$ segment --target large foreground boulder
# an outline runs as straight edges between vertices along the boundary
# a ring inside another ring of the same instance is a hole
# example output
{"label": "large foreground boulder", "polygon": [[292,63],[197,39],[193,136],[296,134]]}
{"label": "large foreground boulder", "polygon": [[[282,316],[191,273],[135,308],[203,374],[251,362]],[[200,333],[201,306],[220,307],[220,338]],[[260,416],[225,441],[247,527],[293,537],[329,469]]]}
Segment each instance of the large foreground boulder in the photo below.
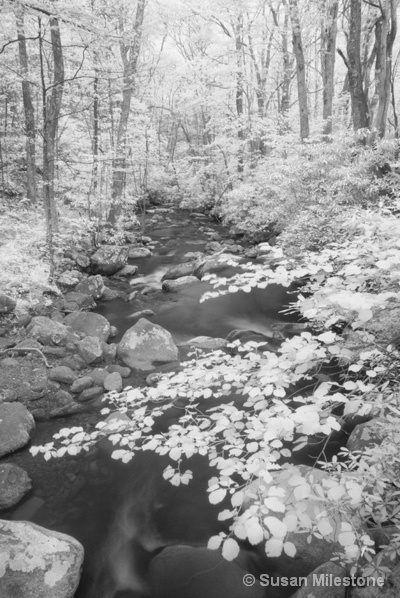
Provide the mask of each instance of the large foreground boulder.
{"label": "large foreground boulder", "polygon": [[91,257],[91,268],[95,274],[100,274],[111,275],[122,269],[128,261],[128,248],[124,246],[110,245],[104,245],[97,250]]}
{"label": "large foreground boulder", "polygon": [[24,405],[17,403],[2,403],[0,406],[0,457],[11,453],[24,446],[29,442],[31,433],[35,427],[34,418]]}
{"label": "large foreground boulder", "polygon": [[7,598],[73,598],[79,582],[84,553],[83,547],[77,540],[64,534],[48,530],[32,523],[0,520],[0,596]]}
{"label": "large foreground boulder", "polygon": [[131,368],[144,371],[150,371],[154,369],[154,365],[158,363],[168,363],[178,360],[178,349],[174,342],[170,333],[160,326],[149,322],[146,318],[141,318],[136,324],[126,331],[119,344],[117,352],[119,358],[123,360],[126,365]]}
{"label": "large foreground boulder", "polygon": [[[195,548],[188,546],[181,546],[177,545],[166,548],[152,560],[149,571],[149,582],[152,598],[261,598],[265,596],[264,589],[258,584],[246,586],[243,580],[247,572],[234,562],[229,562],[222,557],[219,552],[205,548]],[[272,598],[274,594],[267,594]]]}
{"label": "large foreground boulder", "polygon": [[100,340],[107,341],[110,335],[111,328],[110,324],[106,318],[99,314],[90,312],[74,312],[67,315],[64,321],[66,326],[72,327],[72,331],[81,332],[88,336],[99,338]]}

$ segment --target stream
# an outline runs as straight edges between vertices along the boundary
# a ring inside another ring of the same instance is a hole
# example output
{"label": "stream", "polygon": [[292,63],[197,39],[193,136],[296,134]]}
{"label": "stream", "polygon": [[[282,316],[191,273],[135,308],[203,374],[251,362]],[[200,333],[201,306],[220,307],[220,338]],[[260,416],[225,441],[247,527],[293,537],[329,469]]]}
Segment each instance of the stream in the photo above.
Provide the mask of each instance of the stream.
{"label": "stream", "polygon": [[[139,455],[126,465],[110,459],[108,451],[100,447],[83,456],[52,460],[45,464],[40,456],[32,458],[27,450],[20,451],[12,460],[26,469],[33,481],[33,489],[26,499],[6,515],[7,519],[28,520],[48,528],[72,535],[82,543],[85,549],[85,563],[82,578],[75,598],[144,598],[149,595],[146,585],[146,574],[151,561],[165,546],[177,544],[205,547],[209,537],[223,529],[223,524],[216,519],[221,506],[210,505],[206,491],[211,472],[202,457],[191,458],[190,468],[194,471],[194,479],[186,486],[175,487],[162,479],[162,472],[168,461],[148,451]],[[249,294],[240,292],[198,303],[202,294],[211,289],[209,284],[200,281],[171,293],[155,291],[149,295],[145,306],[140,298],[131,302],[119,300],[99,304],[96,310],[107,318],[119,331],[113,342],[118,342],[126,330],[134,324],[129,315],[145,307],[153,309],[156,315],[148,319],[170,331],[177,346],[198,335],[225,337],[233,330],[248,330],[269,336],[277,328],[289,337],[297,316],[281,314],[281,310],[295,298],[291,291],[273,284],[264,290],[255,289]],[[203,251],[206,244],[216,232],[228,239],[226,231],[200,214],[190,214],[183,212],[167,212],[162,223],[151,225],[145,231],[156,242],[152,257],[130,260],[139,267],[138,276],[149,286],[160,290],[162,277],[171,265],[182,263],[185,252]],[[77,425],[93,425],[98,419],[98,410],[88,408],[88,413],[38,424],[31,444],[42,444],[51,440],[52,435],[61,428]],[[136,376],[126,384],[145,384],[145,375]],[[276,596],[284,598],[296,588],[281,588]],[[246,564],[250,572],[258,573],[253,558]]]}

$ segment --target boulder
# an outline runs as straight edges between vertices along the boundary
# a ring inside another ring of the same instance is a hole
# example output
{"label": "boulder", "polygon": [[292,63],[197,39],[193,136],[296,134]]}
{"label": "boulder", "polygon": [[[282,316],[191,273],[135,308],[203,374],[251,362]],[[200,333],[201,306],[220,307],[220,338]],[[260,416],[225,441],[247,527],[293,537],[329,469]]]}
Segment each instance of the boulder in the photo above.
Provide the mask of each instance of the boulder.
{"label": "boulder", "polygon": [[74,254],[73,258],[75,262],[80,268],[85,269],[89,267],[90,265],[90,260],[88,256],[86,254],[82,253],[78,253]]}
{"label": "boulder", "polygon": [[[326,562],[319,566],[308,575],[303,586],[293,594],[291,598],[309,598],[311,595],[314,598],[346,598],[347,593],[347,589],[342,580],[349,575],[344,568],[332,562]],[[335,585],[335,579],[337,579],[337,585]],[[325,583],[327,579],[329,583]]]}
{"label": "boulder", "polygon": [[118,372],[122,377],[122,378],[126,378],[130,376],[131,372],[130,368],[122,366],[115,364],[111,364],[113,365],[108,365],[106,369],[110,373]]}
{"label": "boulder", "polygon": [[73,598],[79,583],[84,554],[83,546],[76,540],[64,534],[48,530],[32,523],[28,522],[1,520],[0,525],[0,552],[2,556],[0,568],[0,596],[11,598]]}
{"label": "boulder", "polygon": [[67,312],[72,312],[77,311],[83,309],[90,309],[95,308],[96,304],[92,296],[88,294],[75,291],[70,291],[64,295],[63,304],[63,309]]}
{"label": "boulder", "polygon": [[6,295],[7,294],[0,293],[0,314],[7,314],[11,313],[15,310],[16,306],[16,301],[12,298]]}
{"label": "boulder", "polygon": [[199,282],[198,278],[194,276],[184,276],[175,280],[165,280],[162,284],[162,289],[168,292],[173,292],[184,286],[195,283]]}
{"label": "boulder", "polygon": [[126,265],[120,270],[115,274],[114,273],[113,278],[127,278],[132,277],[137,273],[138,269],[139,268],[135,265]]}
{"label": "boulder", "polygon": [[64,321],[66,326],[69,326],[73,331],[82,333],[90,337],[95,337],[103,341],[107,341],[110,335],[111,326],[107,319],[100,314],[89,312],[74,312],[67,315]]}
{"label": "boulder", "polygon": [[84,360],[86,364],[90,364],[97,363],[101,361],[103,357],[103,343],[99,338],[87,336],[78,343],[78,350],[79,354]]}
{"label": "boulder", "polygon": [[162,281],[167,280],[175,280],[183,277],[192,275],[198,264],[197,261],[190,261],[192,262],[187,262],[173,266],[169,268],[162,278]]}
{"label": "boulder", "polygon": [[95,386],[93,386],[82,391],[78,398],[78,401],[83,402],[85,402],[93,400],[97,398],[98,398],[104,394],[104,390],[103,387]]}
{"label": "boulder", "polygon": [[375,418],[363,423],[357,425],[351,433],[346,445],[347,449],[353,452],[356,451],[361,451],[367,448],[369,448],[375,445],[380,445],[386,436],[385,426],[387,425],[384,418]]}
{"label": "boulder", "polygon": [[65,325],[44,316],[35,316],[27,328],[27,332],[28,336],[37,340],[43,345],[65,345],[70,335],[68,330]]}
{"label": "boulder", "polygon": [[103,342],[102,346],[103,348],[103,359],[106,364],[110,364],[114,362],[116,359],[118,346],[117,343],[110,343],[110,344]]}
{"label": "boulder", "polygon": [[71,385],[75,381],[77,376],[69,367],[60,365],[51,369],[49,373],[49,377],[51,380]]}
{"label": "boulder", "polygon": [[222,249],[222,245],[217,241],[210,241],[205,247],[205,251],[208,252],[216,252],[221,250]]}
{"label": "boulder", "polygon": [[114,391],[119,392],[122,390],[123,386],[123,382],[121,374],[117,372],[115,372],[108,374],[108,375],[105,379],[103,385],[105,390],[109,392],[110,391]]}
{"label": "boulder", "polygon": [[236,264],[240,262],[241,258],[232,254],[225,253],[215,256],[211,257],[205,261],[198,265],[194,272],[194,275],[201,280],[203,276],[208,273],[216,273],[226,271],[228,276],[229,275],[233,274],[232,264]]}
{"label": "boulder", "polygon": [[[148,579],[152,598],[259,598],[265,597],[264,589],[257,582],[253,586],[245,587],[243,580],[247,572],[236,563],[225,560],[218,551],[210,550],[206,548],[177,545],[167,547],[152,560],[149,569]],[[272,598],[272,594],[268,594]]]}
{"label": "boulder", "polygon": [[95,274],[101,274],[110,275],[114,274],[126,265],[128,258],[128,248],[124,246],[110,245],[105,245],[101,247],[92,255],[90,260],[92,269]]}
{"label": "boulder", "polygon": [[152,323],[142,317],[136,324],[126,331],[118,346],[118,355],[129,368],[145,371],[150,371],[154,369],[154,364],[159,363],[168,363],[178,360],[178,350],[169,332],[160,326]]}
{"label": "boulder", "polygon": [[31,481],[27,473],[21,468],[16,465],[9,463],[0,464],[0,509],[7,509],[16,505],[32,487]]}
{"label": "boulder", "polygon": [[104,301],[125,300],[126,300],[127,296],[125,292],[113,289],[110,288],[106,286],[103,293],[101,300]]}
{"label": "boulder", "polygon": [[97,275],[90,276],[79,282],[75,287],[75,291],[81,293],[91,296],[95,301],[101,298],[104,292],[105,287],[104,282],[102,276],[99,274]]}
{"label": "boulder", "polygon": [[109,372],[108,370],[100,368],[94,368],[89,374],[93,381],[96,386],[103,386],[104,381],[106,378]]}
{"label": "boulder", "polygon": [[35,427],[34,419],[25,406],[19,403],[2,403],[0,406],[0,457],[11,453],[24,446],[29,442],[31,433]]}
{"label": "boulder", "polygon": [[71,393],[80,393],[87,388],[91,387],[94,383],[93,378],[89,376],[84,376],[74,381],[70,389]]}
{"label": "boulder", "polygon": [[50,411],[49,415],[49,419],[68,416],[78,414],[83,412],[87,409],[82,405],[73,401],[63,406],[55,408]]}
{"label": "boulder", "polygon": [[64,287],[68,288],[72,288],[76,286],[82,279],[83,275],[80,271],[76,270],[65,270],[58,278],[58,284]]}
{"label": "boulder", "polygon": [[137,246],[135,245],[130,245],[128,249],[128,253],[129,259],[134,259],[148,257],[152,256],[152,252],[149,248]]}
{"label": "boulder", "polygon": [[194,338],[193,338],[186,342],[185,345],[192,346],[201,349],[216,350],[224,348],[228,345],[228,340],[221,338],[216,338],[205,336],[199,336]]}

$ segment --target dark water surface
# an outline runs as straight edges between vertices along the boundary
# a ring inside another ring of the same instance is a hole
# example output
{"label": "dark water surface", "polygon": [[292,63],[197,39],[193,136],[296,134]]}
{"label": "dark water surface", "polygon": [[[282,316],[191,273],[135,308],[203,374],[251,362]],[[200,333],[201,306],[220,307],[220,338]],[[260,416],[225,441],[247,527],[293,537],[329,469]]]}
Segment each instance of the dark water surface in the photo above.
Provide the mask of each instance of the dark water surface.
{"label": "dark water surface", "polygon": [[[110,460],[108,447],[104,446],[83,457],[59,459],[45,463],[40,456],[32,459],[26,450],[19,453],[17,459],[30,475],[34,484],[33,493],[24,503],[8,514],[9,518],[30,520],[46,527],[70,534],[82,542],[86,553],[84,571],[76,598],[143,598],[148,595],[145,578],[149,562],[165,545],[175,544],[206,545],[208,538],[223,528],[216,516],[220,509],[209,504],[206,491],[210,471],[201,457],[190,459],[190,467],[194,472],[194,479],[188,486],[176,488],[163,480],[162,473],[167,461],[149,452],[140,455],[127,465]],[[248,329],[271,336],[279,321],[279,329],[285,331],[284,322],[290,335],[290,323],[296,320],[294,316],[285,316],[279,311],[295,298],[286,289],[273,285],[264,290],[255,290],[250,294],[238,293],[199,303],[200,296],[211,287],[206,283],[200,282],[172,294],[154,295],[146,307],[152,307],[157,314],[151,320],[169,330],[178,344],[198,335],[224,337],[234,329]],[[145,232],[158,242],[153,257],[133,260],[147,284],[159,289],[161,277],[170,266],[181,262],[184,252],[203,250],[210,233],[219,228],[210,224],[203,216],[187,215],[173,215],[173,220],[169,222],[167,216],[162,224]],[[139,301],[131,303],[120,301],[101,304],[97,310],[108,318],[119,330],[118,340],[133,323],[128,317],[143,306]],[[96,411],[79,416],[38,424],[32,444],[46,443],[58,429],[75,425],[92,426],[97,420]],[[198,231],[201,226],[209,230]]]}

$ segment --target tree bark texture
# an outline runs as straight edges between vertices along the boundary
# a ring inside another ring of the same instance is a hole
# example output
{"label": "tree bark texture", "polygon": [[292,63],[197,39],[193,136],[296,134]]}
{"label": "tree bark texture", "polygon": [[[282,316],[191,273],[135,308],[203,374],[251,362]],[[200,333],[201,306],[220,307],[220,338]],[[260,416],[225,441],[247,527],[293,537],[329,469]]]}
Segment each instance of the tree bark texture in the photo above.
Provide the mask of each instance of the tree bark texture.
{"label": "tree bark texture", "polygon": [[352,114],[353,126],[356,131],[362,129],[368,129],[370,125],[367,97],[363,85],[363,77],[361,65],[361,4],[360,0],[350,0],[349,29],[347,44],[347,51],[348,57],[347,61],[349,80],[349,86],[352,103]]}
{"label": "tree bark texture", "polygon": [[323,87],[323,115],[324,125],[323,132],[325,136],[330,136],[332,133],[333,97],[334,99],[334,76],[337,32],[338,4],[338,0],[326,0],[325,7],[325,13],[323,18],[321,36],[321,59]]}
{"label": "tree bark texture", "polygon": [[303,46],[300,22],[299,12],[297,0],[289,0],[290,14],[292,29],[293,50],[295,55],[296,64],[298,96],[300,119],[300,132],[301,140],[303,141],[309,137],[309,113],[307,93],[306,74]]}
{"label": "tree bark texture", "polygon": [[26,196],[32,203],[36,203],[37,199],[36,174],[36,157],[35,134],[35,116],[30,84],[29,77],[28,54],[25,34],[24,21],[24,15],[22,7],[18,7],[16,11],[16,22],[18,42],[19,59],[22,81],[22,91],[24,111],[26,144],[26,162],[27,168],[26,191]]}
{"label": "tree bark texture", "polygon": [[[127,135],[132,97],[134,92],[138,61],[141,47],[143,25],[145,9],[145,0],[138,0],[135,17],[133,41],[129,46],[122,40],[120,47],[124,70],[123,77],[123,83],[122,102],[115,147],[115,157],[113,161],[112,194],[112,203],[108,218],[109,222],[115,223],[122,211],[122,200],[125,188],[126,178],[127,152],[128,154],[127,141]],[[121,29],[123,32],[124,26],[121,22]]]}

